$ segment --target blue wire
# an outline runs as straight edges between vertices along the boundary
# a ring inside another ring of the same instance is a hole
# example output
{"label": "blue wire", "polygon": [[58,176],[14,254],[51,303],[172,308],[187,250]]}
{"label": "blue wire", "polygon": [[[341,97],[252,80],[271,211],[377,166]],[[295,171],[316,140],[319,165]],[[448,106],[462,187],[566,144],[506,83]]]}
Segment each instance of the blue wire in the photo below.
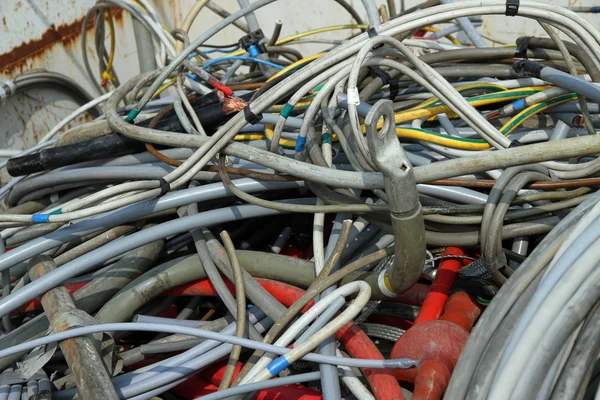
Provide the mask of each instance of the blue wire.
{"label": "blue wire", "polygon": [[206,63],[202,68],[205,69],[217,63],[230,60],[237,60],[250,61],[259,63],[267,65],[281,70],[283,67],[274,63],[260,59],[246,56],[228,56],[230,57],[225,57],[214,59]]}

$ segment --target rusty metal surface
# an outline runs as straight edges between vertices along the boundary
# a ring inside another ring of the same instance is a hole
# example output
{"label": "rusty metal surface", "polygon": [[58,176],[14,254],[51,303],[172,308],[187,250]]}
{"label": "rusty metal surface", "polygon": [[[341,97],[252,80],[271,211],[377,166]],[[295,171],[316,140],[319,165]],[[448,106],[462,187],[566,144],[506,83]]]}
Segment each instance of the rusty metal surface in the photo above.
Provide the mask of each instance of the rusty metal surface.
{"label": "rusty metal surface", "polygon": [[[87,11],[95,2],[94,0],[1,0],[0,6],[0,79],[12,79],[27,72],[45,70],[65,74],[81,85],[89,94],[96,94],[85,72],[81,50],[82,21]],[[36,88],[9,98],[0,108],[0,148],[25,149],[32,146],[55,125],[79,106],[75,99],[59,90],[47,88]],[[122,13],[116,13],[116,35],[120,38],[131,38],[131,41],[122,39],[117,47],[115,67],[121,79],[127,79],[138,73],[134,40],[129,16]],[[88,43],[87,52],[93,69],[97,63],[93,42],[93,30],[90,25],[86,31]],[[90,120],[90,115],[83,115],[76,119],[71,126]],[[3,169],[0,177],[4,182],[10,179]]]}
{"label": "rusty metal surface", "polygon": [[[94,400],[115,399],[119,398],[113,385],[110,376],[98,351],[100,349],[101,335],[99,339],[93,335],[64,340],[59,345],[72,372],[78,392],[80,398]],[[70,294],[64,286],[59,286],[49,291],[42,296],[41,301],[53,331],[62,332],[74,327],[90,325],[96,322],[86,313],[77,309]],[[38,256],[31,260],[32,266],[29,272],[32,280],[37,279],[57,268],[54,262],[50,257]]]}

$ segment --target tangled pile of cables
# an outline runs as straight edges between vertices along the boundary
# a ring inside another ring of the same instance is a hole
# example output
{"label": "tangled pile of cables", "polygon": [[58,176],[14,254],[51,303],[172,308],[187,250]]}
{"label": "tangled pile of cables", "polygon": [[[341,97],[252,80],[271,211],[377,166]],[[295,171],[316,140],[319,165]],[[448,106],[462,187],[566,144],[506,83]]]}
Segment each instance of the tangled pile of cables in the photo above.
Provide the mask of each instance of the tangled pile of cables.
{"label": "tangled pile of cables", "polygon": [[[82,105],[32,147],[0,164],[14,178],[0,189],[4,210],[0,215],[1,276],[0,399],[367,399],[593,399],[600,382],[600,278],[598,274],[600,235],[600,136],[600,32],[575,12],[598,12],[597,7],[569,9],[531,0],[428,1],[398,14],[393,0],[378,8],[373,0],[363,0],[367,22],[344,0],[335,1],[350,13],[356,24],[327,27],[281,38],[285,20],[267,38],[253,13],[277,0],[239,0],[240,9],[231,14],[210,0],[197,0],[180,27],[170,29],[147,0],[98,0],[84,19],[84,27],[93,22],[99,67],[95,72],[86,57],[84,64],[99,95],[91,100],[82,93]],[[113,16],[119,9],[130,13],[136,22],[136,40],[149,66],[145,72],[120,83],[113,65],[116,43]],[[478,32],[484,15],[519,16],[540,24],[548,36],[511,38],[516,44],[503,44]],[[223,18],[196,38],[189,37],[190,26],[205,6]],[[231,23],[244,32],[238,43],[220,46],[206,43]],[[306,57],[294,45],[311,41],[325,46],[324,51]],[[343,30],[353,33],[345,40],[314,39],[314,35]],[[70,122],[87,111],[96,114],[94,121],[66,129]]]}

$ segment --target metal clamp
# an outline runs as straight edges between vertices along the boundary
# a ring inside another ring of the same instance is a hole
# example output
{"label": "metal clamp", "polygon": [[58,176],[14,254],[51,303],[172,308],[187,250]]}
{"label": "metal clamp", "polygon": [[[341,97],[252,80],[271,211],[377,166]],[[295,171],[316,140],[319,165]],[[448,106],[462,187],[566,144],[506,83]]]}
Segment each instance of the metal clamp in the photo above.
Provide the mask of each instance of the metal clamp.
{"label": "metal clamp", "polygon": [[374,164],[384,175],[385,190],[389,198],[389,205],[392,213],[404,213],[413,211],[419,204],[413,168],[396,135],[393,106],[391,100],[380,100],[372,106],[365,119],[368,147]]}

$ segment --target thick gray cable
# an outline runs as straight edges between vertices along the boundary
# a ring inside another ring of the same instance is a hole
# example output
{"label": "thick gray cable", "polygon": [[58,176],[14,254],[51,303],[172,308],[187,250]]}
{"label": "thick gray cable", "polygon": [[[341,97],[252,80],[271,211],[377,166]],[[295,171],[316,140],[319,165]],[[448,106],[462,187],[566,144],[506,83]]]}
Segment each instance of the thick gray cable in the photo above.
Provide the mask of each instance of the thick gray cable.
{"label": "thick gray cable", "polygon": [[467,392],[476,399],[484,389],[483,387],[471,387],[469,383],[489,342],[499,325],[510,310],[514,303],[551,259],[565,239],[566,235],[572,228],[596,203],[600,195],[599,193],[594,195],[579,206],[560,222],[533,251],[529,257],[513,275],[509,281],[502,287],[488,307],[487,312],[482,315],[471,335],[464,349],[452,376],[446,395],[450,398],[466,398]]}
{"label": "thick gray cable", "polygon": [[[250,205],[243,205],[209,211],[172,221],[132,234],[121,240],[112,242],[70,262],[8,296],[0,300],[0,315],[5,315],[34,298],[44,293],[68,279],[91,270],[106,260],[130,250],[156,240],[172,235],[181,233],[199,227],[205,227],[220,223],[262,216],[283,214],[283,212]],[[314,199],[298,199],[297,204],[307,204],[314,203]]]}
{"label": "thick gray cable", "polygon": [[[563,347],[576,332],[585,319],[585,316],[589,313],[600,298],[600,286],[596,284],[600,276],[600,271],[597,264],[580,286],[566,302],[547,313],[553,316],[552,321],[539,343],[538,351],[533,351],[526,365],[516,382],[518,390],[514,391],[510,399],[528,399],[541,391],[545,378],[549,373],[547,366],[551,364],[560,354]],[[577,263],[583,263],[587,261],[583,256]],[[550,369],[550,372],[557,372]]]}
{"label": "thick gray cable", "polygon": [[361,0],[362,3],[366,11],[369,23],[369,27],[377,28],[381,25],[380,18],[377,6],[374,0]]}
{"label": "thick gray cable", "polygon": [[[530,351],[523,348],[526,343],[531,343],[531,337],[541,338],[551,322],[543,317],[555,310],[548,310],[543,306],[543,302],[555,304],[560,298],[564,303],[573,293],[573,288],[578,287],[584,282],[598,262],[598,253],[594,254],[593,246],[598,243],[600,236],[600,219],[596,219],[586,230],[562,255],[543,280],[529,303],[513,333],[496,372],[496,377],[494,383],[490,389],[490,395],[498,396],[500,382],[510,383],[511,379],[516,381],[519,374],[514,372],[521,371],[520,366],[526,364]],[[558,280],[569,269],[569,279]],[[511,372],[504,367],[509,361],[514,368]],[[509,383],[501,389],[514,388]],[[532,332],[532,325],[535,321],[536,332]],[[569,268],[573,264],[577,268]],[[580,262],[574,263],[581,258]]]}
{"label": "thick gray cable", "polygon": [[[488,46],[485,41],[477,31],[475,27],[468,17],[460,17],[455,19],[462,28],[465,33],[477,48],[484,48]],[[439,0],[443,4],[449,4],[453,2],[453,0]]]}
{"label": "thick gray cable", "polygon": [[[169,193],[158,199],[136,204],[81,221],[32,241],[0,256],[0,271],[25,261],[34,256],[71,241],[75,237],[85,236],[101,229],[105,229],[155,213],[187,205],[193,202],[200,202],[222,198],[231,195],[225,188],[222,182]],[[275,190],[302,187],[299,182],[260,182],[249,179],[242,179],[234,181],[238,187],[247,192],[255,192],[267,190]]]}
{"label": "thick gray cable", "polygon": [[[207,245],[206,244],[206,239],[200,229],[194,229],[191,232],[198,255],[206,273],[222,301],[223,301],[230,313],[237,319],[237,310],[235,298],[233,297],[225,283],[212,259]],[[251,323],[249,326],[249,331],[250,337],[254,340],[262,340],[261,336]],[[198,212],[198,208],[197,203],[191,203],[187,209],[187,215],[196,215]]]}
{"label": "thick gray cable", "polygon": [[[59,333],[49,335],[42,338],[17,345],[0,351],[0,358],[6,357],[13,354],[32,349],[39,346],[80,336],[102,332],[116,332],[127,331],[174,333],[227,343],[236,344],[241,346],[282,355],[292,351],[292,349],[253,341],[248,339],[187,327],[158,324],[116,323],[112,324],[102,324],[72,329]],[[360,359],[326,356],[310,353],[305,355],[302,359],[313,362],[362,368],[410,368],[418,365],[417,361],[408,358],[382,360],[368,359]]]}
{"label": "thick gray cable", "polygon": [[556,85],[574,92],[598,103],[600,102],[600,88],[594,84],[551,67],[544,67],[540,73],[540,78]]}

